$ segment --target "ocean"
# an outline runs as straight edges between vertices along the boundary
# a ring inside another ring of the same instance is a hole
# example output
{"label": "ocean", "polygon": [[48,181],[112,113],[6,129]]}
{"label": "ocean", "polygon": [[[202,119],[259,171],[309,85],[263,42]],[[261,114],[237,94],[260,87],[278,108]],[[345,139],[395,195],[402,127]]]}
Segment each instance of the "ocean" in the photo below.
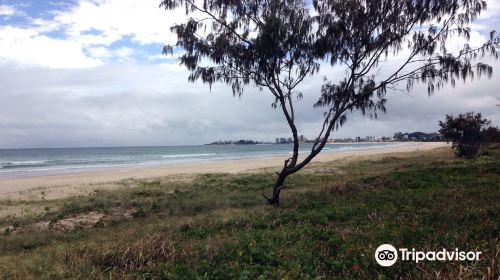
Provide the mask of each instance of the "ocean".
{"label": "ocean", "polygon": [[[61,174],[75,172],[130,167],[153,166],[158,165],[232,159],[252,158],[287,155],[291,154],[291,144],[263,144],[261,145],[215,145],[181,146],[139,147],[103,147],[81,148],[45,148],[23,149],[0,149],[0,177],[6,178],[25,177],[44,175]],[[354,144],[327,144],[321,153],[339,151],[345,151],[387,148],[405,144],[397,143],[358,143]],[[312,144],[301,144],[300,151],[305,153],[310,151]]]}

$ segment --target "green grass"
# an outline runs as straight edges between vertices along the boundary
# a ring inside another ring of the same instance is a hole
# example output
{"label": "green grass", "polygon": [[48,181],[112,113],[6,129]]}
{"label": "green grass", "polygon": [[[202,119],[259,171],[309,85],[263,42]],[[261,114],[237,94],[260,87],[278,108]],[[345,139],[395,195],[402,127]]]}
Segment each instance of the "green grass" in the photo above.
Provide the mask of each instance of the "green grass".
{"label": "green grass", "polygon": [[[116,278],[159,279],[415,279],[476,279],[484,276],[500,246],[500,157],[494,153],[469,161],[454,158],[450,149],[440,150],[380,157],[368,160],[315,164],[289,178],[282,196],[282,207],[276,208],[263,205],[262,192],[268,192],[275,178],[272,170],[245,174],[202,174],[191,180],[166,180],[138,181],[136,186],[110,191],[97,191],[94,195],[46,201],[5,201],[9,206],[32,204],[49,209],[40,215],[27,217],[8,217],[0,221],[2,225],[14,225],[17,230],[0,238],[0,279]],[[482,251],[483,258],[477,262],[423,262],[418,264],[398,261],[392,268],[382,268],[375,263],[373,256],[376,247],[384,243],[422,250],[458,249]],[[62,219],[91,211],[103,213],[105,217],[91,228],[81,228],[65,231],[51,227],[40,230],[29,226],[38,222],[50,221],[52,226]],[[129,210],[130,216],[121,215]]]}

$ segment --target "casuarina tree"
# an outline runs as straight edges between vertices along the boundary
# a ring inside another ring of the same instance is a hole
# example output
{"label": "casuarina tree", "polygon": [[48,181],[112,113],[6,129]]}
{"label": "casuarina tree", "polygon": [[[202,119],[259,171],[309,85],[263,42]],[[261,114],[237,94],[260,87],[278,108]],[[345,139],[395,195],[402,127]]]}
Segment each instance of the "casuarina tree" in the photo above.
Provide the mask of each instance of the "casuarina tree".
{"label": "casuarina tree", "polygon": [[[447,50],[446,43],[451,38],[469,39],[471,30],[467,27],[486,7],[485,1],[471,0],[319,0],[312,1],[286,0],[162,0],[160,6],[168,10],[184,9],[186,13],[186,22],[173,26],[172,30],[177,34],[178,42],[173,46],[165,46],[164,53],[170,53],[176,49],[184,49],[179,61],[190,70],[189,81],[200,80],[211,85],[217,81],[231,85],[234,95],[242,95],[246,85],[256,86],[272,95],[274,108],[281,110],[293,136],[293,145],[291,157],[284,161],[270,196],[264,196],[269,204],[279,206],[280,191],[285,187],[285,178],[303,168],[322,151],[332,131],[345,124],[348,114],[355,111],[374,117],[380,112],[385,112],[386,94],[389,90],[408,91],[418,82],[426,83],[429,94],[449,82],[454,85],[457,79],[465,80],[476,75],[492,75],[492,68],[476,59],[486,55],[498,57],[499,37],[495,32],[491,32],[489,40],[475,49],[466,44],[462,49],[453,53]],[[294,104],[305,94],[300,89],[301,82],[317,74],[320,67],[335,67],[344,70],[344,74],[325,78],[314,107],[323,110],[324,116],[311,150],[299,156],[300,141]],[[385,63],[387,57],[398,57],[389,63]]]}

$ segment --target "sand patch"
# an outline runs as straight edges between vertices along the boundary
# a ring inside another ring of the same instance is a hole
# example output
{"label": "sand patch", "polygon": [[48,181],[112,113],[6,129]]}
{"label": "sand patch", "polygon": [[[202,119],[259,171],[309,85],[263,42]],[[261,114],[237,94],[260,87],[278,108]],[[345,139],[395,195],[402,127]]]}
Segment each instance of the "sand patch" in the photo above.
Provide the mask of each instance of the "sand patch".
{"label": "sand patch", "polygon": [[[196,174],[211,173],[228,173],[251,172],[266,169],[277,171],[281,168],[286,157],[278,156],[277,157],[242,159],[235,160],[211,161],[143,168],[134,168],[75,173],[62,175],[54,175],[25,178],[5,179],[0,179],[0,199],[38,200],[47,199],[45,200],[58,199],[71,196],[86,195],[97,189],[111,189],[125,187],[132,187],[140,180],[165,180],[169,181],[182,180],[192,180]],[[402,146],[380,149],[326,152],[317,156],[312,162],[328,162],[340,159],[349,160],[368,158],[379,155],[385,155],[393,153],[428,150],[449,145],[442,142],[409,142]]]}
{"label": "sand patch", "polygon": [[56,229],[54,230],[69,231],[73,230],[76,228],[81,228],[86,229],[93,228],[104,216],[104,214],[98,212],[92,211],[93,212],[83,213],[70,217],[59,220],[51,225],[51,228]]}

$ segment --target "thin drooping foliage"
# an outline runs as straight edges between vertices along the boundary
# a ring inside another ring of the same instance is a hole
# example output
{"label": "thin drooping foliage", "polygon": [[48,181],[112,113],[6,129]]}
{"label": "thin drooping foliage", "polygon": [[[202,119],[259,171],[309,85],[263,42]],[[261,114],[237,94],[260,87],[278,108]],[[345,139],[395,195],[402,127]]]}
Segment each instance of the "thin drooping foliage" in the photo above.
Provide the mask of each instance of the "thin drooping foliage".
{"label": "thin drooping foliage", "polygon": [[[231,84],[234,96],[243,94],[245,85],[254,85],[270,93],[274,98],[272,106],[282,111],[293,137],[293,155],[286,160],[277,178],[271,197],[264,196],[270,205],[279,205],[280,192],[284,187],[285,179],[305,166],[323,149],[332,131],[346,123],[348,113],[357,111],[375,118],[379,112],[385,112],[386,94],[389,90],[410,91],[416,82],[426,83],[429,95],[447,83],[454,85],[458,79],[464,80],[485,74],[489,77],[493,71],[492,67],[480,62],[478,58],[488,55],[498,58],[500,38],[497,33],[491,32],[489,40],[475,49],[467,44],[460,50],[454,53],[447,50],[446,43],[450,39],[462,38],[468,40],[472,31],[468,26],[486,7],[486,2],[478,0],[317,0],[311,1],[293,0],[162,0],[160,6],[168,10],[185,9],[187,21],[172,27],[178,38],[176,46],[165,46],[164,53],[170,53],[180,48],[184,51],[179,61],[191,71],[190,81],[200,80],[211,85],[216,82]],[[339,67],[345,71],[343,75],[325,78],[315,108],[324,108],[324,118],[311,151],[299,159],[299,140],[294,105],[303,95],[299,85],[307,78],[317,74],[320,66],[325,67]],[[384,68],[386,57],[398,57]]]}

